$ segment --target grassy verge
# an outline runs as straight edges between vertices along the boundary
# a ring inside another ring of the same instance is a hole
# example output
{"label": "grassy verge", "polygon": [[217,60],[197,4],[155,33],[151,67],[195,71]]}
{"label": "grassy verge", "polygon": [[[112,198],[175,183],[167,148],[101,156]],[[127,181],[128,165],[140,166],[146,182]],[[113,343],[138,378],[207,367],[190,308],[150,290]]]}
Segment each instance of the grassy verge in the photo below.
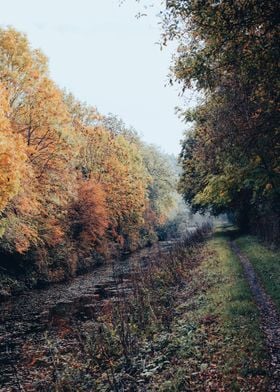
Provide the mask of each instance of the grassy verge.
{"label": "grassy verge", "polygon": [[267,247],[259,242],[255,237],[249,236],[244,236],[237,239],[236,242],[240,248],[243,253],[249,258],[255,270],[262,282],[265,289],[274,301],[279,310],[280,308],[280,251],[272,250]]}
{"label": "grassy verge", "polygon": [[204,250],[203,261],[198,268],[192,271],[187,289],[182,292],[180,303],[177,308],[178,315],[171,333],[166,339],[165,348],[160,351],[173,364],[172,369],[168,369],[154,378],[151,390],[170,391],[267,391],[266,362],[266,356],[263,346],[263,338],[259,328],[258,311],[253,301],[247,283],[244,278],[240,264],[231,250],[227,238],[221,233],[217,233]]}

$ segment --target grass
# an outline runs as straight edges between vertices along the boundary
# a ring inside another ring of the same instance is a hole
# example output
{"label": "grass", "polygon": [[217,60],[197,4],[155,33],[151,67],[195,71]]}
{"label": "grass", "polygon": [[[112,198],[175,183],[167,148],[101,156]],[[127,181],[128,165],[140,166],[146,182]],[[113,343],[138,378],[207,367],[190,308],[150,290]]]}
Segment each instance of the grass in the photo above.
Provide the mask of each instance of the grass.
{"label": "grass", "polygon": [[161,352],[171,362],[176,360],[176,373],[168,373],[168,369],[162,374],[154,378],[152,390],[168,392],[174,391],[210,391],[214,390],[239,391],[267,391],[267,361],[262,334],[260,330],[259,315],[241,267],[236,257],[229,247],[228,234],[219,231],[209,242],[204,251],[203,260],[199,267],[191,272],[190,280],[177,308],[178,315],[171,334],[168,338],[169,342]]}
{"label": "grass", "polygon": [[251,262],[263,285],[266,291],[271,297],[280,311],[280,251],[270,249],[266,246],[258,242],[257,238],[250,236],[242,236],[237,239],[236,242],[239,247],[244,254],[248,257]]}

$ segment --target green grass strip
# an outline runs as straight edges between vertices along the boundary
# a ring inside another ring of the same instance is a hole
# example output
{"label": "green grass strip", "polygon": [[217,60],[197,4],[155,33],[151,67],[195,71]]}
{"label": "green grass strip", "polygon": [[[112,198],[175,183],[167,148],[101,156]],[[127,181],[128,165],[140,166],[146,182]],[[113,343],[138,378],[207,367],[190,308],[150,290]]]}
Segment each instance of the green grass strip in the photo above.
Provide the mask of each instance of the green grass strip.
{"label": "green grass strip", "polygon": [[254,301],[249,287],[238,259],[231,249],[228,230],[224,232],[220,230],[210,239],[202,256],[203,260],[199,267],[191,272],[191,279],[184,295],[185,299],[178,308],[179,317],[171,334],[171,341],[164,350],[167,356],[176,357],[180,364],[171,381],[163,382],[160,391],[181,391],[190,390],[194,391],[211,390],[244,391],[267,391],[267,356],[264,346],[264,339],[260,327],[259,313]]}
{"label": "green grass strip", "polygon": [[244,254],[249,258],[266,291],[271,297],[280,311],[280,254],[279,250],[273,250],[262,244],[256,238],[252,236],[242,236],[237,239],[236,242],[239,247]]}

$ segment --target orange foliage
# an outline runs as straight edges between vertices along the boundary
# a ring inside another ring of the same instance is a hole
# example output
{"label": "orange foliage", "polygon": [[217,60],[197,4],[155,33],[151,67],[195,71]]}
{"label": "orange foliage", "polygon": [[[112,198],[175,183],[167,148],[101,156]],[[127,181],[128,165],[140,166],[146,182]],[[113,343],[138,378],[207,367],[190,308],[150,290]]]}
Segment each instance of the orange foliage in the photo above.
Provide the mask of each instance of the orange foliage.
{"label": "orange foliage", "polygon": [[2,233],[9,249],[14,247],[18,252],[25,252],[31,247],[35,248],[39,245],[54,246],[61,243],[66,229],[65,219],[69,203],[73,199],[75,192],[75,174],[72,169],[71,159],[75,154],[70,117],[63,101],[62,93],[47,76],[46,58],[38,51],[31,50],[26,37],[12,29],[0,30],[0,58],[1,64],[0,73],[1,89],[5,94],[5,100],[0,101],[0,125],[1,129],[0,150],[0,210],[6,207],[2,228]]}
{"label": "orange foliage", "polygon": [[0,212],[4,210],[10,200],[19,192],[20,186],[20,181],[23,174],[24,166],[25,168],[26,156],[24,146],[22,139],[12,131],[7,115],[7,100],[5,95],[5,91],[1,85],[0,87],[0,159]]}
{"label": "orange foliage", "polygon": [[97,183],[94,179],[85,181],[80,179],[80,185],[78,191],[78,200],[73,204],[71,216],[71,228],[74,237],[79,243],[82,249],[91,250],[95,248],[100,251],[105,239],[105,233],[108,226],[108,216],[105,199],[105,194],[101,184]]}
{"label": "orange foliage", "polygon": [[[102,118],[95,109],[79,102],[70,94],[63,93],[49,78],[46,58],[40,52],[31,48],[26,37],[12,28],[0,29],[0,246],[9,252],[26,253],[36,260],[38,270],[43,271],[53,280],[62,278],[65,272],[72,275],[76,272],[79,261],[98,252],[104,253],[113,247],[134,249],[141,244],[142,231],[147,237],[152,236],[159,214],[154,212],[155,208],[150,207],[148,187],[151,183],[150,175],[141,153],[141,143],[137,144],[137,138],[130,138],[129,133],[116,132],[102,125]],[[153,199],[157,198],[160,183],[154,190]]]}

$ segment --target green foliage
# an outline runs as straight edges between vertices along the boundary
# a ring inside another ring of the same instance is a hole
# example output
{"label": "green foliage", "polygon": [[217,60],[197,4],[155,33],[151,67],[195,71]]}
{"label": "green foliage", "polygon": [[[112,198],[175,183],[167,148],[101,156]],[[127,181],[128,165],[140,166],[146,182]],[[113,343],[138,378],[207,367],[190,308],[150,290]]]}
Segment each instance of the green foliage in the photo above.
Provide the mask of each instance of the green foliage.
{"label": "green foliage", "polygon": [[204,93],[204,101],[194,110],[185,112],[185,120],[193,122],[193,130],[186,134],[182,147],[181,160],[183,171],[179,187],[187,202],[191,204],[194,210],[209,210],[216,214],[227,212],[234,214],[238,224],[244,228],[249,225],[261,234],[263,226],[268,225],[272,227],[267,239],[276,241],[280,231],[280,212],[279,207],[280,185],[280,172],[279,149],[280,143],[278,102],[279,98],[278,68],[279,54],[277,38],[278,34],[278,24],[275,16],[279,13],[279,2],[275,0],[265,1],[225,1],[217,2],[205,1],[199,2],[190,0],[182,2],[177,0],[168,2],[166,10],[163,14],[164,38],[179,38],[180,45],[173,69],[174,78],[183,84],[183,89],[193,87]]}

